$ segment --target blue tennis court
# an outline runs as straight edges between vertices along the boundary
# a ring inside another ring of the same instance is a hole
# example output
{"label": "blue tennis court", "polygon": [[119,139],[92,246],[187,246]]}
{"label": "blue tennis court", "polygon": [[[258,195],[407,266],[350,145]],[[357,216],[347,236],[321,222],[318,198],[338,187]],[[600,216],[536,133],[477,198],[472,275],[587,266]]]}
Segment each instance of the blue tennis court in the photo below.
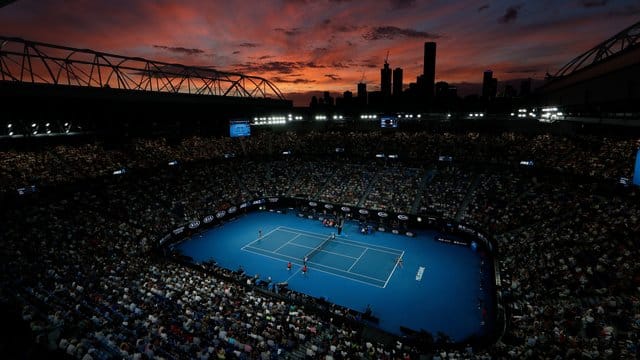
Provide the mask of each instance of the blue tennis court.
{"label": "blue tennis court", "polygon": [[[415,238],[382,232],[365,235],[360,233],[357,223],[347,222],[340,237],[330,238],[335,229],[326,227],[319,221],[301,217],[296,214],[283,214],[266,211],[258,211],[239,217],[184,241],[175,246],[185,255],[197,262],[213,260],[220,266],[234,271],[241,267],[249,274],[265,280],[268,276],[275,282],[287,282],[289,289],[319,298],[362,312],[369,306],[380,320],[379,327],[393,333],[400,334],[400,325],[415,330],[423,329],[433,334],[442,332],[459,341],[488,332],[479,303],[490,303],[489,289],[481,288],[480,255],[468,247],[435,241],[436,232],[420,231]],[[309,256],[307,273],[301,272],[304,256]],[[292,269],[287,268],[288,261],[292,263]],[[400,256],[403,262],[396,261]]]}
{"label": "blue tennis court", "polygon": [[308,257],[307,263],[310,268],[370,285],[385,288],[404,252],[400,250],[349,240],[340,236],[334,237],[286,227],[278,227],[268,233],[246,245],[241,249],[275,259],[302,264],[304,258]]}

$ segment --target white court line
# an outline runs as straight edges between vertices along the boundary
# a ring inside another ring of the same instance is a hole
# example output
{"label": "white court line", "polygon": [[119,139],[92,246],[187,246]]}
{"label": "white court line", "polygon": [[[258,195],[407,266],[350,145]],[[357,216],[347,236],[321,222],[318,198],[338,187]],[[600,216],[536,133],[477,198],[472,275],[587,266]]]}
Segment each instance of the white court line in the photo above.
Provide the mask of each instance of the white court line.
{"label": "white court line", "polygon": [[297,273],[301,271],[302,267],[299,267],[297,271],[284,281],[288,283]]}
{"label": "white court line", "polygon": [[[376,281],[383,282],[384,280],[357,273],[351,273],[341,269],[326,265],[317,262],[309,261],[307,262],[310,264],[314,264],[330,269],[340,272],[343,272],[351,274]],[[282,256],[300,261],[301,261],[301,259],[291,256],[279,253],[276,254]],[[254,248],[261,251],[270,252],[270,251],[264,249],[258,248]],[[250,251],[252,250],[243,249],[242,250]]]}
{"label": "white court line", "polygon": [[[391,251],[383,250],[379,249],[377,245],[369,244],[366,243],[353,241],[345,239],[341,239],[335,238],[330,241],[354,247],[365,249],[375,250],[379,252],[390,253],[388,254],[398,255],[400,254],[400,250],[384,247],[380,246],[380,248],[394,250],[396,251]],[[324,237],[319,234],[315,234],[307,231],[304,235],[306,236],[326,239],[326,236]],[[298,234],[305,231],[296,231],[288,230],[283,228],[279,230],[281,231]],[[357,243],[358,245],[354,244]]]}
{"label": "white court line", "polygon": [[302,234],[299,234],[295,236],[291,239],[276,249],[272,251],[275,253],[279,252],[277,251],[279,250],[283,247],[291,243],[291,241],[292,241],[298,237],[302,236],[300,235]]}
{"label": "white court line", "polygon": [[325,235],[326,234],[315,233],[302,230],[295,229],[286,227],[280,227],[281,232],[282,231],[299,234],[309,235],[313,237],[316,237],[325,239],[329,236],[331,236],[329,234]]}
{"label": "white court line", "polygon": [[[356,257],[354,257],[342,254],[329,251],[323,249],[318,252],[324,252],[335,255],[352,259],[356,259]],[[311,247],[295,243],[291,243],[287,245],[290,245],[304,248],[311,249],[316,249],[313,247]],[[272,251],[275,252],[277,251]]]}
{"label": "white court line", "polygon": [[365,249],[356,260],[347,271],[347,272],[351,272],[349,271],[356,265],[367,250],[367,248],[365,248]]}
{"label": "white court line", "polygon": [[[371,245],[367,246],[357,245],[350,244],[349,242],[337,241],[343,244],[348,245],[355,247],[361,247],[370,250],[374,250],[379,252],[391,254],[395,255],[399,255],[401,250],[398,250],[392,249],[396,251],[394,251],[382,250],[378,248],[377,249],[377,245]],[[388,248],[383,247],[381,248],[389,249],[391,248]],[[346,240],[349,241],[351,240]]]}
{"label": "white court line", "polygon": [[264,239],[266,237],[277,230],[278,230],[282,227],[279,226],[274,229],[270,231],[264,235],[263,234],[262,238],[258,238],[255,240],[249,243],[244,245],[241,249],[243,249],[247,246],[249,246],[260,240]]}
{"label": "white court line", "polygon": [[[384,280],[357,273],[350,272],[354,265],[358,262],[360,258],[367,250],[371,250],[403,256],[404,252],[398,253],[401,250],[350,240],[342,241],[338,239],[330,239],[333,241],[355,247],[359,247],[364,249],[359,258],[351,257],[346,255],[323,250],[320,251],[336,255],[353,259],[357,259],[355,263],[346,271],[341,269],[311,261],[308,264],[315,264],[322,267],[333,270],[372,280],[378,282],[385,282],[381,288],[385,288],[396,269],[397,263],[389,276]],[[297,234],[295,238],[304,235],[308,235],[326,240],[326,235],[311,232],[282,226],[278,227],[264,235],[263,238],[277,230]],[[316,268],[316,270],[344,278],[378,287],[380,286],[370,284],[366,282],[349,277],[337,274],[333,272],[325,271]],[[253,247],[257,250],[275,254],[298,261],[302,260],[295,257],[256,247]],[[255,251],[247,250],[250,246],[261,239],[258,239],[240,248],[242,250],[249,251],[267,257],[277,259],[277,258]],[[278,250],[288,244],[300,247],[313,249],[310,247],[290,242],[292,239],[282,246]],[[380,248],[396,251],[395,252],[387,251],[379,249]],[[363,245],[355,245],[351,243],[361,244]],[[281,258],[277,260],[283,261]]]}
{"label": "white court line", "polygon": [[[380,288],[384,288],[384,286],[380,286],[367,282],[338,274],[331,272],[325,271],[318,268],[313,268],[317,271],[336,276],[353,281],[359,282],[367,285],[376,287]],[[288,262],[288,261],[267,255],[254,251],[246,249],[242,249],[242,250],[266,257],[283,262]],[[380,282],[382,282],[382,280],[377,279],[373,279]],[[287,257],[289,256],[283,255],[281,255]],[[296,259],[296,258],[291,257],[291,258]],[[327,267],[330,268],[332,267]],[[361,276],[363,275],[358,275]],[[367,276],[362,276],[365,277]]]}
{"label": "white court line", "polygon": [[[389,281],[396,269],[398,265],[398,261],[396,261],[396,262],[393,269],[391,273],[387,279],[383,287],[383,288],[387,288],[386,287]],[[400,256],[400,259],[402,259],[404,254],[404,250]]]}
{"label": "white court line", "polygon": [[[348,239],[340,239],[336,238],[334,241],[332,238],[332,241],[341,242],[346,244],[351,245],[351,243],[360,245],[352,245],[356,246],[368,248],[373,250],[377,250],[381,252],[385,252],[391,253],[395,255],[400,255],[403,251],[396,249],[388,247],[356,241]],[[326,235],[323,236],[322,234],[310,232],[303,230],[281,226],[279,231],[284,231],[298,233],[302,233],[309,234],[316,237],[321,237],[326,239]],[[384,250],[379,250],[381,249],[386,249]],[[389,250],[390,251],[385,251],[385,250]]]}
{"label": "white court line", "polygon": [[331,269],[341,272],[345,272],[357,276],[369,279],[376,281],[382,282],[385,280],[383,280],[365,275],[357,273],[346,272],[346,271],[341,269],[329,266],[315,262],[311,261],[308,261],[309,264],[315,264]]}
{"label": "white court line", "polygon": [[[397,267],[398,263],[396,262],[392,271],[387,277],[386,281],[358,273],[349,272],[360,259],[365,251],[370,250],[394,255],[398,255],[403,258],[404,252],[396,249],[381,246],[381,248],[392,250],[396,250],[394,252],[382,250],[375,245],[350,240],[342,241],[338,239],[332,239],[329,241],[345,244],[354,247],[359,247],[364,249],[363,253],[360,254],[360,257],[356,258],[324,250],[320,252],[325,252],[349,258],[356,259],[356,260],[347,271],[320,264],[328,268],[333,269],[351,274],[378,281],[385,281],[383,288],[386,287]],[[321,238],[325,239],[327,237],[314,233],[302,230],[296,231],[296,229],[281,226],[280,231],[294,233],[298,234],[303,233],[304,235],[311,234],[311,237]],[[306,246],[293,243],[289,244],[291,245],[308,248],[312,248]],[[351,242],[363,245],[355,245],[348,243]]]}

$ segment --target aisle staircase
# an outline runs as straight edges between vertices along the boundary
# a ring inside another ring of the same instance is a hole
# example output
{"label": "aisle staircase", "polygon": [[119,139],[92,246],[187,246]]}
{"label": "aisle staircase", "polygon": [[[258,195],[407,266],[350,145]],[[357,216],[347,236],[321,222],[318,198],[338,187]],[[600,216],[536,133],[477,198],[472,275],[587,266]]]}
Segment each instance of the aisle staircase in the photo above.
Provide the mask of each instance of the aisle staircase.
{"label": "aisle staircase", "polygon": [[421,195],[426,187],[436,175],[436,169],[431,169],[426,171],[425,175],[424,175],[417,192],[416,197],[412,206],[410,210],[410,214],[416,215],[421,205],[421,200],[422,196]]}
{"label": "aisle staircase", "polygon": [[302,343],[296,348],[289,352],[285,358],[286,359],[299,360],[303,360],[307,359],[306,353],[306,349],[311,347],[312,344],[308,341]]}
{"label": "aisle staircase", "polygon": [[320,196],[324,191],[327,187],[331,181],[335,176],[337,172],[333,172],[330,177],[326,179],[325,183],[319,188],[318,192],[311,197],[313,199],[320,199]]}
{"label": "aisle staircase", "polygon": [[480,181],[481,174],[475,174],[468,188],[465,196],[463,200],[459,206],[457,211],[455,217],[454,216],[455,221],[459,222],[464,214],[475,193],[475,191]]}
{"label": "aisle staircase", "polygon": [[356,207],[362,207],[366,199],[375,185],[377,181],[381,174],[381,172],[376,172],[363,194],[356,205]]}

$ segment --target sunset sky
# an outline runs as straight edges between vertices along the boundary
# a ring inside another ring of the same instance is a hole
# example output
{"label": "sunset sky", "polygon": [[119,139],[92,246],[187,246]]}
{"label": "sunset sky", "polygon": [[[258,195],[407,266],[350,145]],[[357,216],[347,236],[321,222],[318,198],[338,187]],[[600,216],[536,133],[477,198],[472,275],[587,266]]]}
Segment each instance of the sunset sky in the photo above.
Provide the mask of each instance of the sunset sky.
{"label": "sunset sky", "polygon": [[390,67],[403,67],[405,86],[422,72],[423,43],[428,40],[437,42],[436,80],[458,84],[461,90],[474,88],[468,83],[481,83],[483,70],[491,69],[499,81],[526,78],[542,79],[546,72],[553,73],[570,60],[618,32],[640,20],[640,0],[537,0],[533,1],[491,0],[250,0],[183,0],[179,1],[151,0],[18,0],[0,8],[0,34],[32,40],[189,65],[212,66],[219,70],[233,71],[264,77],[274,82],[283,93],[297,105],[307,105],[311,92],[356,90],[356,84],[363,78],[372,92],[379,89],[381,68],[388,50]]}

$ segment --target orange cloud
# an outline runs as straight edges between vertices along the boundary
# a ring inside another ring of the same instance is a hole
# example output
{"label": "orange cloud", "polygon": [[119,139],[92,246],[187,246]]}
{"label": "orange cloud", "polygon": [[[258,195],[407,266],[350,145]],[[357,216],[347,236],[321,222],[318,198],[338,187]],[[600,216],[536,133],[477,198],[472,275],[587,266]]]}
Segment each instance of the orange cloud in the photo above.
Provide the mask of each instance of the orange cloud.
{"label": "orange cloud", "polygon": [[547,70],[552,72],[573,58],[632,23],[640,8],[633,0],[558,3],[552,11],[541,2],[522,2],[523,6],[497,1],[488,6],[469,0],[442,3],[416,0],[384,0],[372,2],[324,0],[261,0],[249,4],[229,1],[163,0],[150,1],[136,0],[82,1],[60,3],[22,0],[0,8],[0,21],[5,36],[19,36],[27,39],[183,64],[214,67],[221,70],[238,70],[273,80],[282,91],[297,97],[311,91],[355,91],[356,83],[364,76],[371,90],[379,85],[380,68],[388,51],[391,67],[403,67],[405,83],[413,82],[422,71],[423,41],[437,41],[436,81],[480,83],[484,69],[492,69],[499,80],[532,76],[541,78]]}

